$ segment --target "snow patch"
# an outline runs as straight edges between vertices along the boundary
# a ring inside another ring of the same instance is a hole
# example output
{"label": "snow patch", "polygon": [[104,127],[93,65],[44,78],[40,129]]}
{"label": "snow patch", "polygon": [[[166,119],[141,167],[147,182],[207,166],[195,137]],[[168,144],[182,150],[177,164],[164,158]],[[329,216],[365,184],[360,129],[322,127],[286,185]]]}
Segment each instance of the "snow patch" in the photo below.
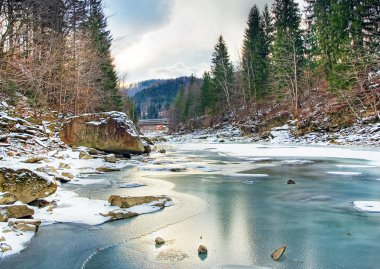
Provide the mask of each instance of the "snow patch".
{"label": "snow patch", "polygon": [[326,173],[329,173],[327,174],[342,175],[360,175],[363,173],[357,172],[351,172],[335,171],[330,171]]}
{"label": "snow patch", "polygon": [[360,210],[373,213],[380,213],[380,201],[354,201],[353,203],[354,207]]}

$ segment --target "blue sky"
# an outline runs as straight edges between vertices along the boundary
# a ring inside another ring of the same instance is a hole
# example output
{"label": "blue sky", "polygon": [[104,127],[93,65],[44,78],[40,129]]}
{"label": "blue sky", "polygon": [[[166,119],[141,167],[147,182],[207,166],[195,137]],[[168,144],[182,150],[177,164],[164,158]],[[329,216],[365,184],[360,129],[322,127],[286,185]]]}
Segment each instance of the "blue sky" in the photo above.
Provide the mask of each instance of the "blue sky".
{"label": "blue sky", "polygon": [[134,82],[154,78],[169,78],[193,74],[200,77],[205,70],[209,69],[213,48],[219,35],[223,34],[227,43],[232,61],[237,62],[248,15],[250,8],[256,3],[261,9],[267,1],[270,5],[272,1],[259,0],[133,0],[105,0],[105,12],[108,17],[108,23],[114,39],[112,51],[117,69],[120,74],[127,74],[126,82]]}

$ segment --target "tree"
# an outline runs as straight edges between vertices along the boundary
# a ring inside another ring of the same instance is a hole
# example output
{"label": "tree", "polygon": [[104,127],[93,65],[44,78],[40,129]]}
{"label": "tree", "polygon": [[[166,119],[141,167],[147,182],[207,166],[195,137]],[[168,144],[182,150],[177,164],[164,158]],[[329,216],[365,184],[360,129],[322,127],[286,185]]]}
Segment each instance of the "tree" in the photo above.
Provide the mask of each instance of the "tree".
{"label": "tree", "polygon": [[233,66],[230,60],[227,47],[222,35],[220,35],[217,44],[215,45],[212,60],[211,72],[212,76],[213,91],[215,96],[216,105],[222,107],[226,103],[229,109],[231,110],[231,103],[230,92],[233,85],[234,79],[234,71]]}
{"label": "tree", "polygon": [[268,70],[268,60],[270,36],[264,31],[270,31],[270,21],[268,17],[266,17],[266,22],[261,16],[258,7],[255,5],[251,10],[249,16],[243,42],[242,65],[243,77],[245,86],[248,90],[251,98],[256,101],[258,98],[263,96],[267,88]]}
{"label": "tree", "polygon": [[101,0],[89,0],[90,14],[87,24],[88,30],[89,28],[91,38],[96,49],[96,53],[101,60],[100,65],[102,76],[98,78],[99,81],[102,86],[103,93],[102,108],[104,110],[120,110],[122,107],[122,99],[117,86],[117,76],[110,51],[112,39],[110,32],[107,28],[107,21],[104,15]]}
{"label": "tree", "polygon": [[213,105],[215,102],[215,97],[213,93],[212,80],[210,75],[209,72],[204,72],[202,80],[202,84],[200,90],[200,110],[202,114],[208,114],[208,111],[212,110]]}
{"label": "tree", "polygon": [[300,94],[299,83],[301,72],[301,68],[303,60],[303,54],[304,50],[300,27],[301,16],[298,8],[298,4],[291,0],[276,0],[273,5],[274,22],[275,36],[273,48],[273,59],[272,63],[273,81],[273,85],[278,91],[280,96],[289,93],[294,111],[297,115],[300,103]]}

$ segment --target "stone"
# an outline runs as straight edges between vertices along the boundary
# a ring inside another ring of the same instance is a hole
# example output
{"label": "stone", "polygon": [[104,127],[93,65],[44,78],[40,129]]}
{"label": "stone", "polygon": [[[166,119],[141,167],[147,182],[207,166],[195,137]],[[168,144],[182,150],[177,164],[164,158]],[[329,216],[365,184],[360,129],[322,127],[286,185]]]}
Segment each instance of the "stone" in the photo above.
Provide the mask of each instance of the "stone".
{"label": "stone", "polygon": [[56,202],[54,201],[49,201],[42,199],[39,199],[35,200],[29,203],[28,204],[35,207],[42,208],[52,205],[56,205]]}
{"label": "stone", "polygon": [[281,257],[285,251],[286,250],[286,246],[284,245],[274,251],[271,255],[271,258],[276,261],[278,261]]}
{"label": "stone", "polygon": [[82,146],[93,148],[108,152],[124,154],[127,153],[144,153],[144,147],[136,129],[133,123],[125,113],[117,112],[104,112],[102,113],[86,114],[74,117],[65,122],[60,133],[62,141],[71,146],[77,147]]}
{"label": "stone", "polygon": [[71,179],[67,177],[61,176],[63,175],[59,175],[55,177],[56,180],[62,183],[67,183],[71,181]]}
{"label": "stone", "polygon": [[138,215],[137,213],[128,211],[114,210],[115,211],[111,211],[105,214],[104,213],[100,213],[101,216],[105,217],[109,217],[109,222],[112,221],[116,220],[125,219],[131,218]]}
{"label": "stone", "polygon": [[164,154],[166,153],[166,150],[165,149],[161,149],[157,152]]}
{"label": "stone", "polygon": [[67,169],[71,169],[71,166],[68,164],[62,162],[59,164],[59,168]]}
{"label": "stone", "polygon": [[103,167],[99,167],[95,169],[96,171],[101,172],[114,172],[121,171],[121,168],[104,167]]}
{"label": "stone", "polygon": [[117,162],[117,160],[114,154],[108,154],[110,155],[106,155],[104,158],[106,162],[115,163]]}
{"label": "stone", "polygon": [[58,173],[57,169],[55,167],[51,166],[46,166],[44,167],[38,167],[36,170],[36,171],[45,173],[49,174],[50,173]]}
{"label": "stone", "polygon": [[172,172],[183,172],[187,170],[186,168],[170,168],[169,171]]}
{"label": "stone", "polygon": [[296,184],[294,180],[290,179],[287,181],[287,184]]}
{"label": "stone", "polygon": [[79,155],[79,159],[93,159],[93,156],[90,155],[86,153],[81,151]]}
{"label": "stone", "polygon": [[1,244],[0,247],[0,252],[4,252],[12,250],[12,247],[8,245],[5,245]]}
{"label": "stone", "polygon": [[149,196],[133,197],[127,196],[111,195],[108,200],[109,203],[113,206],[117,206],[121,208],[127,208],[139,205],[149,203],[156,202],[158,202],[152,205],[157,206],[163,208],[165,203],[172,200],[168,197],[164,196]]}
{"label": "stone", "polygon": [[32,216],[34,214],[34,210],[25,205],[6,205],[4,206],[0,206],[0,222],[6,222],[10,219],[8,218],[23,218]]}
{"label": "stone", "polygon": [[148,144],[153,146],[155,144],[153,142],[149,137],[145,136],[141,136],[141,139]]}
{"label": "stone", "polygon": [[156,244],[161,245],[159,244],[164,244],[166,241],[161,237],[156,237],[155,242]]}
{"label": "stone", "polygon": [[75,176],[71,173],[67,172],[62,172],[62,174],[61,175],[66,178],[73,179],[74,179]]}
{"label": "stone", "polygon": [[91,147],[88,151],[89,154],[92,155],[98,155],[98,151],[96,149],[92,148]]}
{"label": "stone", "polygon": [[27,163],[37,163],[39,162],[48,159],[45,157],[31,157],[33,158],[29,158],[23,162]]}
{"label": "stone", "polygon": [[3,193],[0,193],[0,205],[6,205],[13,204],[17,201],[17,197],[14,194],[7,192]]}
{"label": "stone", "polygon": [[0,237],[0,242],[4,242],[5,241],[5,237],[3,236]]}
{"label": "stone", "polygon": [[16,224],[15,223],[14,228],[22,232],[37,232],[38,228],[36,225],[24,223],[18,223],[20,224]]}
{"label": "stone", "polygon": [[57,188],[56,183],[46,178],[41,175],[26,169],[15,170],[8,168],[0,168],[0,192],[8,192],[14,194],[18,200],[24,203],[28,203],[40,198],[44,198],[51,195],[56,192]]}
{"label": "stone", "polygon": [[198,254],[207,254],[208,250],[206,246],[202,245],[201,244],[198,248]]}
{"label": "stone", "polygon": [[152,152],[151,146],[148,144],[144,143],[144,153],[148,154]]}

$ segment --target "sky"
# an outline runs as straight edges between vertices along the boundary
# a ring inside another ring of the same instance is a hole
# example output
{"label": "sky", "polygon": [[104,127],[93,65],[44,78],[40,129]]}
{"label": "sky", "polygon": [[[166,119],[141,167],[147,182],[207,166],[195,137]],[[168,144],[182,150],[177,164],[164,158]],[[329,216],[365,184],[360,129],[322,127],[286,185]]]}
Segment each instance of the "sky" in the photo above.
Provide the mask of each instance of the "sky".
{"label": "sky", "polygon": [[172,78],[194,74],[198,77],[202,76],[203,72],[210,69],[212,53],[219,35],[222,34],[228,46],[231,59],[234,63],[238,62],[245,27],[251,7],[256,4],[261,10],[266,2],[270,7],[273,0],[105,0],[105,13],[108,18],[108,25],[113,37],[112,53],[115,59],[115,64],[120,77],[126,76],[125,82],[129,83],[152,79]]}

